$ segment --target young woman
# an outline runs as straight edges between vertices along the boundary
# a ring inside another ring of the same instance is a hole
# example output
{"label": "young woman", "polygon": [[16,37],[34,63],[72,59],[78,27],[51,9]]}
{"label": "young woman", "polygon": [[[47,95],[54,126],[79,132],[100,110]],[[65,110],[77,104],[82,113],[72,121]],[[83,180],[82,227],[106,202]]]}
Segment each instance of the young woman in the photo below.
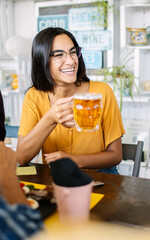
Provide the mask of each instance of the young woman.
{"label": "young woman", "polygon": [[[32,86],[27,92],[24,100],[20,125],[17,150],[18,160],[21,165],[26,164],[39,153],[42,148],[43,163],[48,163],[64,157],[69,157],[76,162],[79,167],[84,168],[97,168],[105,172],[117,173],[115,166],[120,163],[122,156],[122,149],[121,138],[124,133],[124,129],[122,123],[120,111],[116,99],[112,90],[107,84],[100,82],[96,82],[90,81],[86,75],[85,64],[81,53],[81,49],[71,33],[61,28],[47,28],[38,33],[33,41],[32,50]],[[99,130],[92,132],[78,132],[75,127],[71,102],[73,94],[78,93],[86,93],[91,92],[101,93],[103,98],[102,100],[103,104],[101,115]]]}

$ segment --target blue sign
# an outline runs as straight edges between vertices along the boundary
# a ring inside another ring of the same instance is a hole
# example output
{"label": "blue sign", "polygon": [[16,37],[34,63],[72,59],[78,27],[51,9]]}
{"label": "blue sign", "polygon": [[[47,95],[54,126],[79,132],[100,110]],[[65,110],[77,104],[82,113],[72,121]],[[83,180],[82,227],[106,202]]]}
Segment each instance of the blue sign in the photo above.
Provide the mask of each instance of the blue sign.
{"label": "blue sign", "polygon": [[37,28],[38,32],[46,28],[51,27],[59,27],[63,28],[67,30],[68,28],[68,15],[66,14],[61,14],[59,15],[51,15],[43,16],[39,16],[37,20],[37,26],[38,24]]}
{"label": "blue sign", "polygon": [[110,50],[111,48],[111,31],[107,30],[99,30],[95,31],[82,31],[72,32],[76,39],[79,45],[83,48],[85,48],[91,50],[98,50],[103,51]]}
{"label": "blue sign", "polygon": [[72,31],[90,30],[99,29],[104,29],[104,20],[103,7],[98,7],[100,8],[94,7],[86,7],[82,8],[72,8],[68,11],[69,19],[69,30]]}
{"label": "blue sign", "polygon": [[102,52],[100,51],[82,51],[83,58],[85,63],[86,68],[89,69],[98,69],[102,68]]}

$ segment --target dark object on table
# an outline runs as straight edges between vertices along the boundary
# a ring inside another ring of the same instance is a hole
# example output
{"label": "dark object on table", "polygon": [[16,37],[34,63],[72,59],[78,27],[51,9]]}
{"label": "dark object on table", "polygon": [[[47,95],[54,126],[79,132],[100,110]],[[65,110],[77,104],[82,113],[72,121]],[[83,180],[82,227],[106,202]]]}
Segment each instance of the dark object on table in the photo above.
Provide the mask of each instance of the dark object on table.
{"label": "dark object on table", "polygon": [[50,163],[51,172],[53,179],[53,180],[56,185],[68,187],[73,187],[86,185],[93,181],[93,179],[88,175],[80,170],[76,163],[69,158],[63,158],[56,161]]}
{"label": "dark object on table", "polygon": [[40,200],[39,202],[39,206],[38,210],[40,211],[42,219],[44,219],[48,217],[55,212],[57,207],[56,203],[50,203],[50,201],[48,200]]}
{"label": "dark object on table", "polygon": [[55,212],[56,208],[57,208],[55,199],[53,194],[53,190],[52,186],[46,186],[46,188],[41,190],[37,189],[31,190],[30,191],[27,195],[27,197],[31,198],[37,201],[38,201],[39,205],[38,209],[40,212],[43,220],[44,219],[48,217],[53,213]]}
{"label": "dark object on table", "polygon": [[97,187],[105,185],[104,184],[104,182],[98,181],[94,181],[93,183],[93,187]]}

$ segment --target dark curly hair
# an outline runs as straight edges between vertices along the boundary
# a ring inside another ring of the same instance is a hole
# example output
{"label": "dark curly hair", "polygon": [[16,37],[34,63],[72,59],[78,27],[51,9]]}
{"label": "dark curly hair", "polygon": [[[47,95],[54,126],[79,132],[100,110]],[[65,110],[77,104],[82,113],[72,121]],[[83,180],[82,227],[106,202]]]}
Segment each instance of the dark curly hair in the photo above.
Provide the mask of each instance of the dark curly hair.
{"label": "dark curly hair", "polygon": [[[45,92],[49,91],[53,92],[54,90],[54,86],[56,85],[51,75],[49,67],[49,53],[50,53],[52,49],[52,45],[54,38],[58,35],[65,34],[70,37],[70,38],[73,42],[75,47],[79,47],[79,46],[73,35],[68,31],[64,29],[60,28],[55,28],[49,27],[39,32],[35,37],[33,41],[32,48],[32,67],[31,72],[32,84],[37,90],[41,90]],[[82,55],[79,59],[79,62],[77,75],[77,79],[75,84],[80,87],[81,81],[89,81],[88,77],[86,75],[86,71],[84,61]]]}

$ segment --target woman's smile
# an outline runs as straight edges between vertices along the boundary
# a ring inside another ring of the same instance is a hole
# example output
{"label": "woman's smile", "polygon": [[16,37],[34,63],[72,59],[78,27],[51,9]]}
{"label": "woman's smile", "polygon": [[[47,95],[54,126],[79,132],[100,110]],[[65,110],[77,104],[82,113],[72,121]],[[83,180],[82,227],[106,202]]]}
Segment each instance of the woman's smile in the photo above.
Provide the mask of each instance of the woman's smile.
{"label": "woman's smile", "polygon": [[66,73],[70,72],[68,73],[73,72],[74,72],[74,69],[76,68],[69,68],[67,69],[62,69],[61,72]]}
{"label": "woman's smile", "polygon": [[[50,58],[50,69],[51,75],[56,83],[62,84],[63,83],[72,83],[76,82],[77,77],[78,65],[78,57],[75,61],[73,58],[70,53],[75,47],[71,39],[65,34],[61,34],[61,35],[56,36],[53,41],[52,48],[52,52],[58,52],[57,51],[61,52],[59,54],[57,53],[57,58],[59,59],[54,59],[54,57]],[[66,56],[63,62],[59,62],[61,55],[62,51],[66,53]]]}

